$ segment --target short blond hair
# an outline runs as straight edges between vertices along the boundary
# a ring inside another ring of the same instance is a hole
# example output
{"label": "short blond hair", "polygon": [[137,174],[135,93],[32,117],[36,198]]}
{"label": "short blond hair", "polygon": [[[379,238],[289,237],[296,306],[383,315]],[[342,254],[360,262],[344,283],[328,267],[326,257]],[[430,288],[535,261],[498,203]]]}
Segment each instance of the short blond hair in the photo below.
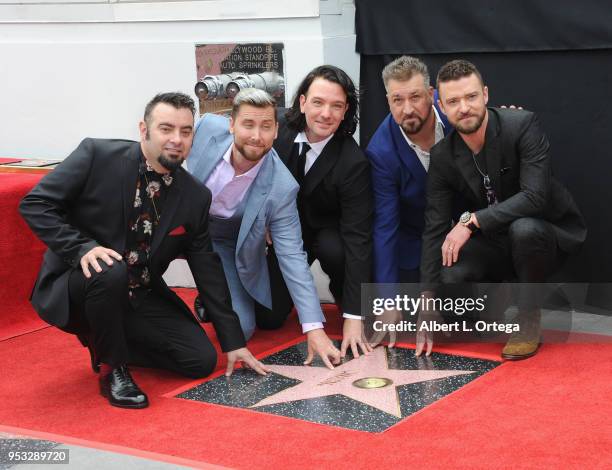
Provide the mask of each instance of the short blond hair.
{"label": "short blond hair", "polygon": [[277,104],[275,99],[270,94],[263,90],[255,88],[248,88],[240,91],[234,98],[232,107],[231,116],[235,119],[242,105],[250,105],[259,108],[263,108],[272,107],[274,110],[274,117],[277,122]]}

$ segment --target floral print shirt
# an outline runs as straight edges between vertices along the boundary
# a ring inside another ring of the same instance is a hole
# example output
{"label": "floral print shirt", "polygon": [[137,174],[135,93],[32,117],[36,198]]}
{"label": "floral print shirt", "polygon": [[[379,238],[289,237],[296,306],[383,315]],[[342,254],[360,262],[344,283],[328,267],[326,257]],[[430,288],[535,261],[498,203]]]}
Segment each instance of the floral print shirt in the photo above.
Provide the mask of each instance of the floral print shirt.
{"label": "floral print shirt", "polygon": [[128,232],[124,257],[127,264],[129,298],[133,305],[143,300],[150,288],[150,276],[149,265],[152,240],[155,228],[158,224],[166,194],[166,188],[172,184],[172,175],[162,175],[154,171],[144,158],[139,167],[139,171],[134,202],[128,224]]}

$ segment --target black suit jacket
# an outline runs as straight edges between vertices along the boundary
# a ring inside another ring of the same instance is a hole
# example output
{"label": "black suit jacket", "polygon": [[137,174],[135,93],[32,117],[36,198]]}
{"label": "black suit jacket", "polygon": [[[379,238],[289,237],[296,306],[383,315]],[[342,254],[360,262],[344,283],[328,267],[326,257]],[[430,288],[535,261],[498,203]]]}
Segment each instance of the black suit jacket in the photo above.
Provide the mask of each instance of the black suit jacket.
{"label": "black suit jacket", "polygon": [[527,111],[488,108],[489,119],[485,137],[485,156],[487,164],[487,171],[499,202],[496,206],[488,207],[482,184],[482,178],[474,164],[472,154],[457,132],[452,133],[432,148],[427,190],[427,202],[422,254],[421,281],[425,283],[438,282],[441,265],[441,246],[450,228],[453,195],[463,195],[471,212],[475,212],[483,233],[490,236],[505,231],[514,220],[524,217],[539,218],[550,222],[555,232],[559,248],[566,253],[575,252],[586,239],[586,227],[581,214],[569,192],[552,176],[549,152],[549,143],[535,114]]}
{"label": "black suit jacket", "polygon": [[[338,230],[343,241],[345,256],[345,274],[342,309],[347,313],[361,315],[361,283],[371,283],[372,257],[372,228],[373,206],[369,162],[362,151],[352,137],[334,135],[305,176],[299,195],[299,210],[306,250],[310,252],[311,235],[324,228],[333,228]],[[283,116],[279,121],[279,134],[274,144],[274,148],[295,177],[297,173],[296,162],[290,160],[295,138],[298,133],[287,126]]]}
{"label": "black suit jacket", "polygon": [[[134,200],[140,162],[143,158],[140,143],[124,140],[104,140],[87,138],[53,171],[45,176],[21,202],[20,212],[34,232],[48,247],[31,298],[34,308],[45,321],[59,327],[65,326],[69,318],[69,301],[68,278],[72,269],[79,267],[81,257],[95,246],[104,246],[122,254],[125,248],[128,219]],[[230,296],[219,257],[213,251],[208,229],[208,212],[211,201],[211,192],[180,167],[175,173],[173,183],[169,186],[159,226],[155,230],[152,242],[150,271],[152,288],[181,307],[187,316],[196,322],[189,309],[168,287],[161,277],[171,261],[183,254],[187,259],[202,300],[210,314],[223,350],[229,351],[245,346],[245,341],[237,316],[232,310]],[[183,225],[185,231],[183,235],[168,235],[172,230]]]}

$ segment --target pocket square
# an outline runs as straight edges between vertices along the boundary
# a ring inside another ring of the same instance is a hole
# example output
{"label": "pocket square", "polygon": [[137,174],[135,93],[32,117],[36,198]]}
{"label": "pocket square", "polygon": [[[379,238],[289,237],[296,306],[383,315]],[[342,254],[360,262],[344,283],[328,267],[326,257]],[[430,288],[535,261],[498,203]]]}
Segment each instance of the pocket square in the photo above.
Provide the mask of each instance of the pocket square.
{"label": "pocket square", "polygon": [[181,225],[172,230],[169,234],[171,236],[173,236],[182,235],[186,233],[185,227]]}

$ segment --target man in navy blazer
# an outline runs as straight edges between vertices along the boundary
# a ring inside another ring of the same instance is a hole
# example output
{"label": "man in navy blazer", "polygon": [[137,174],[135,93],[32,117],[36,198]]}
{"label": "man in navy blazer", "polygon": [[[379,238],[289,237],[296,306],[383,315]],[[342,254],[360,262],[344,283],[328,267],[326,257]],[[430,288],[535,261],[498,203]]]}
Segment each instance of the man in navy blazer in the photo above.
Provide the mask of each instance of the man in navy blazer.
{"label": "man in navy blazer", "polygon": [[418,282],[426,197],[426,181],[429,164],[429,152],[432,146],[444,138],[452,129],[445,116],[436,106],[437,94],[431,86],[427,66],[415,57],[403,56],[390,63],[383,69],[382,76],[387,93],[390,113],[382,122],[369,143],[366,153],[371,163],[372,184],[374,193],[374,225],[373,230],[374,282],[381,283]]}
{"label": "man in navy blazer", "polygon": [[[263,90],[245,89],[235,96],[230,119],[212,114],[205,115],[197,124],[192,150],[188,159],[188,170],[211,190],[213,199],[210,209],[210,230],[214,249],[220,256],[231,293],[233,309],[237,312],[246,339],[250,338],[256,328],[273,329],[281,327],[294,304],[296,306],[302,328],[308,339],[308,357],[305,363],[310,363],[316,353],[332,369],[332,362],[339,363],[341,355],[323,330],[324,317],[303,246],[300,222],[296,202],[299,186],[272,147],[278,129],[275,100]],[[268,263],[271,256],[276,258],[291,298],[273,297],[271,290]],[[273,243],[267,248],[266,243],[267,232]]]}

